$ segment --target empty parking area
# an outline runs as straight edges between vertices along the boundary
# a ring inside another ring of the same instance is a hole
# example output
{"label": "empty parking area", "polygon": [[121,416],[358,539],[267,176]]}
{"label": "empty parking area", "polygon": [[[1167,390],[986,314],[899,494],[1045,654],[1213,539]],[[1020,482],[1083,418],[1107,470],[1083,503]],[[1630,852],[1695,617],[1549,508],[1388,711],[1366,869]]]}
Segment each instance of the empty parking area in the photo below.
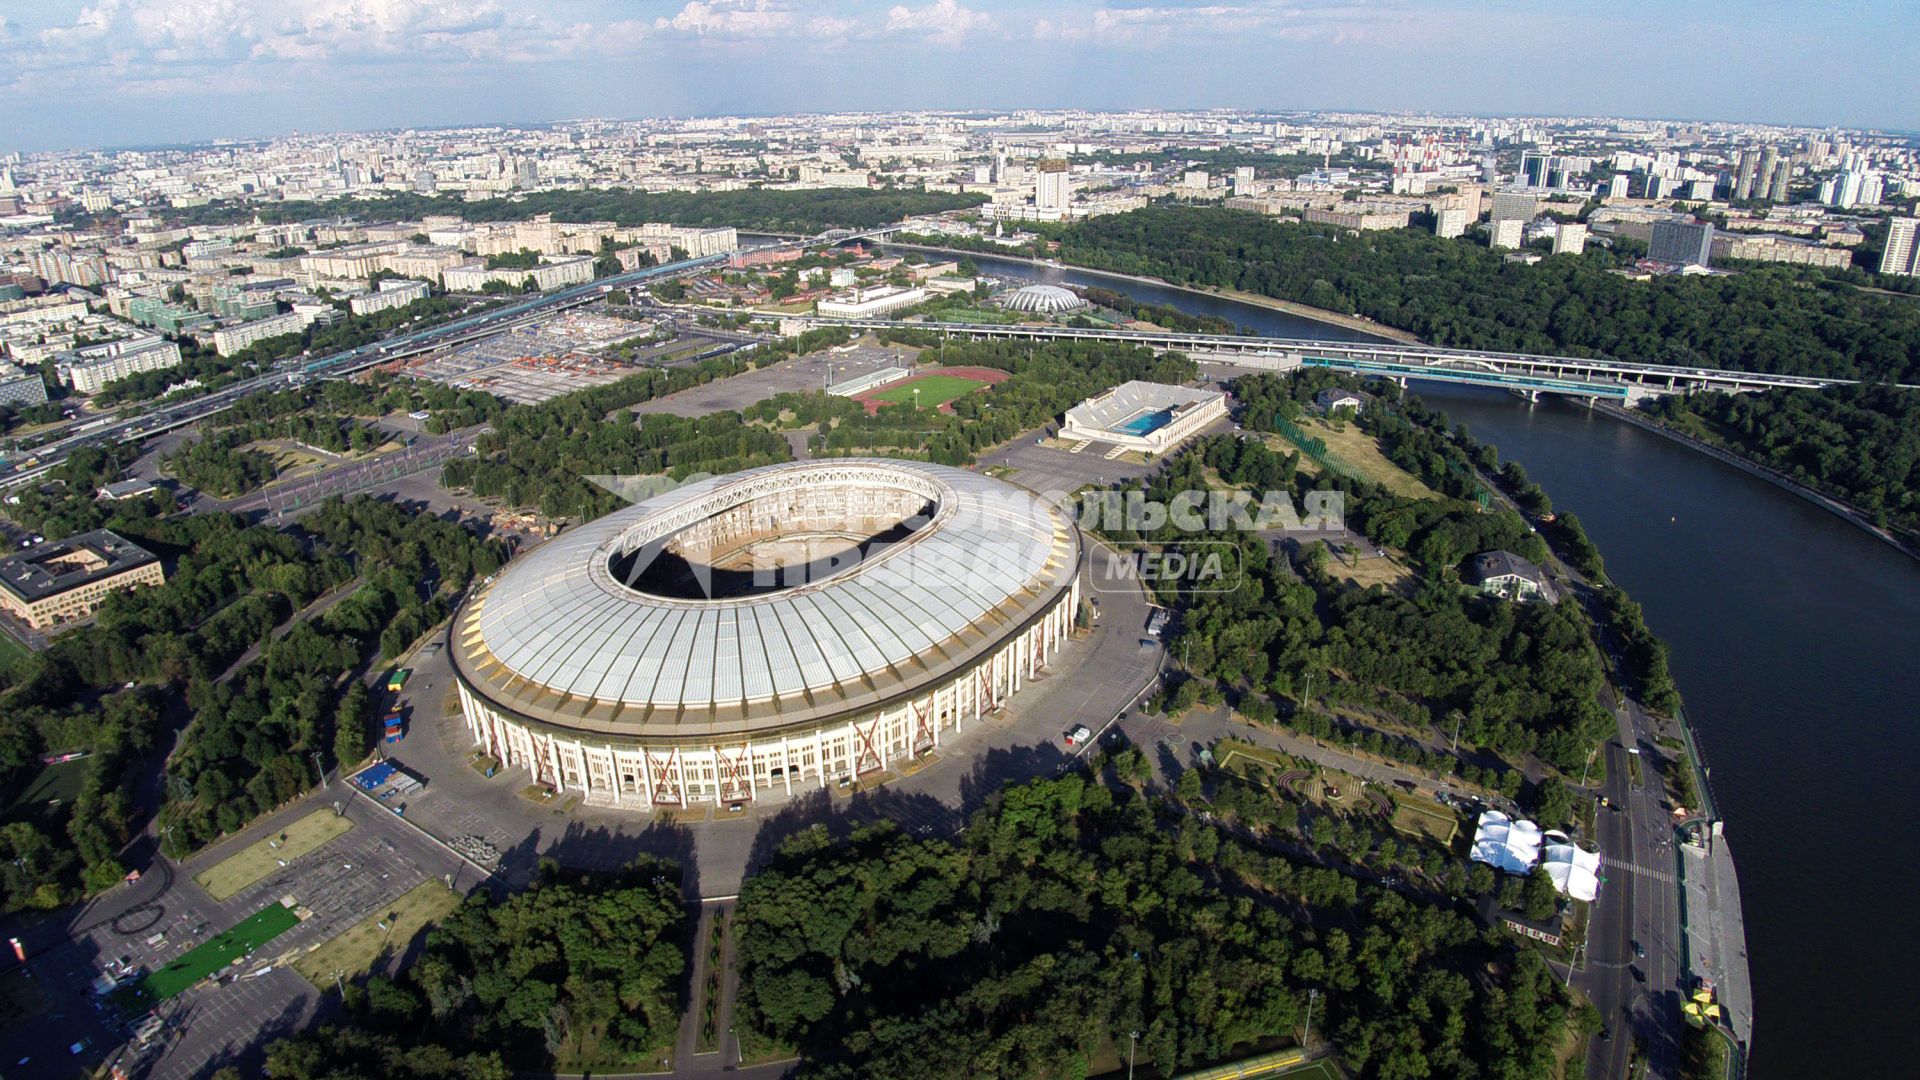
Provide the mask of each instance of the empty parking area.
{"label": "empty parking area", "polygon": [[717,380],[634,406],[633,411],[640,414],[661,413],[692,417],[719,411],[744,409],[777,394],[822,391],[829,385],[851,379],[887,367],[912,366],[914,350],[862,343],[842,352],[823,350],[724,379]]}
{"label": "empty parking area", "polygon": [[317,849],[354,827],[352,821],[328,810],[317,810],[294,822],[283,830],[257,841],[213,866],[195,875],[195,879],[216,901],[224,901],[277,868]]}

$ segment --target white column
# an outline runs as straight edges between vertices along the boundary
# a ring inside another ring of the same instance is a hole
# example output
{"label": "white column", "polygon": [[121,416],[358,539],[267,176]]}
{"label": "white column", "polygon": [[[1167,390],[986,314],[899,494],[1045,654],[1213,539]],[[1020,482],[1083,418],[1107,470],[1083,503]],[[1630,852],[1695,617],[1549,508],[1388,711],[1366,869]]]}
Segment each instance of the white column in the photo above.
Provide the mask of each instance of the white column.
{"label": "white column", "polygon": [[786,793],[790,798],[792,792],[792,785],[793,765],[789,740],[787,736],[782,735],[781,756],[783,768],[782,774]]}
{"label": "white column", "polygon": [[640,755],[641,765],[641,778],[645,788],[644,794],[650,809],[655,806],[654,796],[657,789],[652,779],[650,753],[642,747]]}
{"label": "white column", "polygon": [[723,805],[723,787],[724,781],[719,748],[716,746],[709,749],[710,764],[713,778],[713,801],[716,807]]}

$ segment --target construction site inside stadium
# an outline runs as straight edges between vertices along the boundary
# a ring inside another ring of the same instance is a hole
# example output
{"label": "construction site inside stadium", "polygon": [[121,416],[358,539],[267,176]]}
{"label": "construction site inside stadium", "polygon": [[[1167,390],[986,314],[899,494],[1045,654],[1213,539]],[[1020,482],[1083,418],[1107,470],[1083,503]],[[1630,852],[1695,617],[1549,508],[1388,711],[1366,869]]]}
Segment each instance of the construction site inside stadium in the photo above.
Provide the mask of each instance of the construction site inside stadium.
{"label": "construction site inside stadium", "polygon": [[1047,666],[1068,639],[1080,590],[1081,537],[1069,516],[1025,489],[969,471],[899,460],[839,459],[770,466],[688,484],[569,531],[517,560],[470,596],[452,622],[452,656],[467,728],[479,749],[588,804],[639,809],[747,801],[846,783],[925,753],[997,710]]}

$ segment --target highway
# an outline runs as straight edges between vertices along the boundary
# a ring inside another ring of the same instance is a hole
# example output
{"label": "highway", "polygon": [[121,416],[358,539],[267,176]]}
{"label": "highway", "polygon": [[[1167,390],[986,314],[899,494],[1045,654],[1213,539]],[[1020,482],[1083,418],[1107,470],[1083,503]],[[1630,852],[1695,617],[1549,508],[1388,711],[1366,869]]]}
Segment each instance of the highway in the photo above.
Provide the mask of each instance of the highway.
{"label": "highway", "polygon": [[124,418],[66,435],[31,452],[32,465],[10,463],[0,466],[0,488],[15,486],[40,476],[81,447],[111,445],[148,437],[203,420],[251,394],[306,385],[324,379],[341,377],[375,365],[493,335],[561,310],[599,300],[613,289],[701,269],[727,260],[728,255],[721,254],[645,268],[513,303],[317,359],[298,357],[280,361],[272,370],[247,378],[207,395]]}

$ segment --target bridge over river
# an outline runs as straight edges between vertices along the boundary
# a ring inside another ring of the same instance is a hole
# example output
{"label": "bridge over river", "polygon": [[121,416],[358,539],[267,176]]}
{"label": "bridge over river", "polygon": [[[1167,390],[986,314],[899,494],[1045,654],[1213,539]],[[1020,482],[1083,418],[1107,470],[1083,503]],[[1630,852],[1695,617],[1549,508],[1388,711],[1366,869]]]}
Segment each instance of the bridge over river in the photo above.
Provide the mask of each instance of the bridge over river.
{"label": "bridge over river", "polygon": [[1698,390],[1745,392],[1786,388],[1816,388],[1853,381],[1573,357],[1440,348],[1388,342],[1349,342],[1221,334],[1202,334],[1041,324],[935,323],[913,324],[884,319],[840,319],[790,315],[789,330],[839,326],[860,330],[928,329],[955,338],[1126,342],[1156,349],[1181,351],[1199,360],[1227,361],[1239,366],[1283,371],[1315,366],[1403,381],[1411,378],[1506,389],[1531,399],[1549,393],[1625,403]]}

